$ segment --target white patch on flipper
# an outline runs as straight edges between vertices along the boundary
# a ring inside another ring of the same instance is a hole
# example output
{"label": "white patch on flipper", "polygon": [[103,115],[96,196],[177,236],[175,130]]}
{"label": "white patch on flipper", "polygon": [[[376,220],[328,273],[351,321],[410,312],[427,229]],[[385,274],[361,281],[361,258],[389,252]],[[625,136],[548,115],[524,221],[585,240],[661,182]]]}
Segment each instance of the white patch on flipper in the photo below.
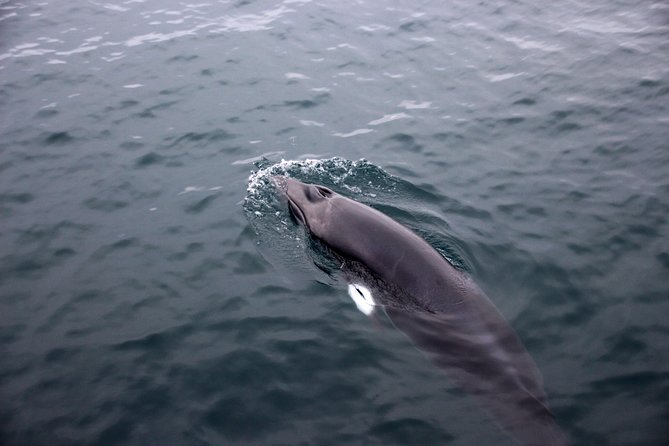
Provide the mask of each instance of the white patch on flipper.
{"label": "white patch on flipper", "polygon": [[373,313],[376,304],[369,289],[361,285],[357,284],[348,284],[348,292],[350,296],[353,300],[357,307],[359,311],[368,316]]}

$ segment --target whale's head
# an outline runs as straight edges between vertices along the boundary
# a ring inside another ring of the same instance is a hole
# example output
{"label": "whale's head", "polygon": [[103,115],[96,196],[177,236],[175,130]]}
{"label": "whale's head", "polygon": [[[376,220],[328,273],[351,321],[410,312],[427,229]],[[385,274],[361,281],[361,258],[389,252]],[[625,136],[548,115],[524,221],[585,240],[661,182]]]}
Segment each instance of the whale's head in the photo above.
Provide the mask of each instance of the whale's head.
{"label": "whale's head", "polygon": [[312,184],[308,184],[283,176],[274,176],[273,181],[277,188],[287,200],[291,213],[299,224],[303,225],[311,234],[317,237],[323,237],[327,232],[331,224],[333,213],[332,200],[342,197],[326,187]]}

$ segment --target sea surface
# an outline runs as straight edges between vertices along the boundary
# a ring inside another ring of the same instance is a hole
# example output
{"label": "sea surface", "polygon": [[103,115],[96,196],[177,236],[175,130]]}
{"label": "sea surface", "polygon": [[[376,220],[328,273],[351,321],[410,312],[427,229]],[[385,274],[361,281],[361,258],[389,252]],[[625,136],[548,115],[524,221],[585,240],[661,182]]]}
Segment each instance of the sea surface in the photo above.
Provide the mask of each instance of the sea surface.
{"label": "sea surface", "polygon": [[342,278],[323,272],[315,262],[306,233],[294,223],[268,178],[277,173],[320,184],[383,211],[416,231],[477,282],[516,331],[541,371],[551,410],[572,445],[667,445],[669,432],[669,3],[658,0],[473,1],[147,0],[0,1],[0,445],[514,445],[487,410],[387,322],[376,323],[357,310]]}

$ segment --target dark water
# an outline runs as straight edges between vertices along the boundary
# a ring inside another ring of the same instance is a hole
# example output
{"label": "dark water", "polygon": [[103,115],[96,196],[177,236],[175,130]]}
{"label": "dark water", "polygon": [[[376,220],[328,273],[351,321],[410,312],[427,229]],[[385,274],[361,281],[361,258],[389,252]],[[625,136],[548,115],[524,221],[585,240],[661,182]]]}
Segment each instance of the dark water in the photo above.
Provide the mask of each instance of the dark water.
{"label": "dark water", "polygon": [[277,169],[304,180],[319,182],[384,211],[420,233],[476,280],[518,333],[540,369],[553,413],[574,445],[664,445],[669,435],[669,179],[669,7],[663,1],[465,2],[161,1],[45,1],[35,2],[0,1],[0,443],[4,445],[113,444],[512,444],[489,413],[425,358],[400,331],[373,324],[351,302],[344,283],[315,267],[304,236],[275,198],[261,172]]}

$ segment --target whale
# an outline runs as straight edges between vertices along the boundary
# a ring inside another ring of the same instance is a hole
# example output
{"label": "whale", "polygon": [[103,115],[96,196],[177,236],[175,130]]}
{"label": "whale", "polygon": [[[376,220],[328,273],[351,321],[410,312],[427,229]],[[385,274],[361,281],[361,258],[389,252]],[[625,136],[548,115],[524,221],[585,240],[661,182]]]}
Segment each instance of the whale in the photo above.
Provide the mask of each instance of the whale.
{"label": "whale", "polygon": [[513,329],[492,302],[469,275],[455,267],[432,246],[413,231],[376,209],[339,194],[326,186],[304,183],[286,176],[276,176],[271,179],[279,193],[287,202],[289,212],[297,223],[304,227],[310,238],[334,258],[349,285],[348,292],[361,312],[370,316],[384,313],[394,326],[402,332],[438,367],[446,372],[465,392],[474,396],[492,417],[493,421],[517,443],[526,446],[567,445],[568,441],[549,408],[541,374],[532,358]]}

